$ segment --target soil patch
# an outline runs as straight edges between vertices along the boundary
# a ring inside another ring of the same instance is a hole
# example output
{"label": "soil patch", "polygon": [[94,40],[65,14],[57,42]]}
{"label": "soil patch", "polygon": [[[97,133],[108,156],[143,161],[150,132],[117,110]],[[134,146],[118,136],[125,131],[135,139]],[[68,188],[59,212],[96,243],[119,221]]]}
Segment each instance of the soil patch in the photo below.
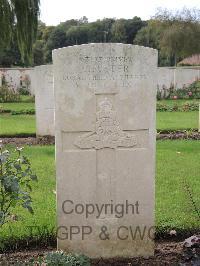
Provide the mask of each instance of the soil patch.
{"label": "soil patch", "polygon": [[[183,248],[182,242],[157,241],[156,241],[155,250],[155,256],[148,258],[137,258],[123,259],[117,258],[108,260],[98,259],[92,260],[92,264],[93,266],[97,265],[102,266],[121,266],[128,265],[126,266],[141,265],[154,265],[158,266],[167,265],[179,265],[180,262],[185,263],[185,258],[183,255]],[[1,254],[0,257],[0,265],[29,265],[28,263],[31,259],[41,257],[54,250],[56,250],[49,247],[44,249],[26,250],[20,252]],[[192,265],[190,264],[182,264],[185,265]]]}
{"label": "soil patch", "polygon": [[0,138],[2,140],[3,144],[8,144],[17,146],[28,145],[50,145],[55,144],[55,137],[51,136],[46,136],[42,137],[11,137],[7,138],[7,137]]}

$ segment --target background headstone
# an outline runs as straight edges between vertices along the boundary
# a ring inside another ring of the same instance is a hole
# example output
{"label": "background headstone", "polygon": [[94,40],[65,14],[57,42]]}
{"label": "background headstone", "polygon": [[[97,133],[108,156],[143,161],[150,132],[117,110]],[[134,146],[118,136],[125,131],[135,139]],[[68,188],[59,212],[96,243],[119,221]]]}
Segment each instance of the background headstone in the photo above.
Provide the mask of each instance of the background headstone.
{"label": "background headstone", "polygon": [[[148,256],[154,254],[154,242],[152,238],[154,231],[154,185],[155,163],[155,122],[156,98],[157,51],[151,48],[122,44],[86,44],[88,45],[73,46],[53,51],[55,108],[57,187],[58,243],[58,249],[66,250],[70,252],[82,253],[94,258]],[[85,211],[89,205],[91,213],[94,206],[94,213],[86,217]],[[119,219],[119,212],[123,205],[125,214]],[[104,210],[98,218],[97,209],[103,206]],[[137,230],[141,230],[142,238]]]}
{"label": "background headstone", "polygon": [[157,80],[157,85],[158,87],[162,92],[163,88],[168,89],[173,87],[176,89],[181,89],[188,86],[194,82],[200,79],[200,67],[196,66],[197,67],[158,67]]}
{"label": "background headstone", "polygon": [[53,72],[52,65],[41,65],[43,66],[39,66],[35,67],[34,71],[34,75],[32,78],[32,86],[34,87],[35,95],[36,118],[36,132],[38,136],[48,136],[46,135],[54,136],[55,133],[54,116],[55,109],[54,104],[54,99],[53,78]]}
{"label": "background headstone", "polygon": [[0,68],[0,87],[2,84],[2,80],[3,76],[8,85],[9,86],[14,90],[16,91],[23,87],[24,88],[28,91],[30,92],[30,94],[34,95],[34,92],[32,84],[32,75],[34,71],[34,69],[32,68]]}

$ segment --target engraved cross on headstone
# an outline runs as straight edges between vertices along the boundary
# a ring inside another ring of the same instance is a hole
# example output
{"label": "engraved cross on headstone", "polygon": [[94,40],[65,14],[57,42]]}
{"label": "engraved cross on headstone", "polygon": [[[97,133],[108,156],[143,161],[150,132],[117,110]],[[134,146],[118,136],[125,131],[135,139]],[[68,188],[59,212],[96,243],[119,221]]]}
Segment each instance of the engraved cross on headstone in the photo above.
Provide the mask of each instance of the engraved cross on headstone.
{"label": "engraved cross on headstone", "polygon": [[[116,193],[115,189],[116,167],[116,152],[118,149],[131,148],[137,145],[137,141],[135,135],[122,130],[121,126],[118,120],[116,111],[115,110],[111,99],[108,99],[106,94],[100,97],[104,97],[96,103],[96,116],[95,131],[85,133],[75,139],[74,145],[80,149],[85,150],[96,150],[96,167],[97,185],[97,189],[96,194],[97,202],[102,201],[109,204],[111,201],[115,201],[115,197]],[[112,97],[115,95],[113,93]]]}

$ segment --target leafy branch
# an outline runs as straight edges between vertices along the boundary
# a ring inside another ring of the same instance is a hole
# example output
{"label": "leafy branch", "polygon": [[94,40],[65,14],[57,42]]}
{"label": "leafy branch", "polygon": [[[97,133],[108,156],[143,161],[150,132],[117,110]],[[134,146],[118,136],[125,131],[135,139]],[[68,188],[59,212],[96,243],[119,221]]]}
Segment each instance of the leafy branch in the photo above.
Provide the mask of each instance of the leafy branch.
{"label": "leafy branch", "polygon": [[9,150],[4,149],[2,144],[0,142],[0,226],[2,226],[10,220],[11,214],[11,210],[17,206],[21,206],[26,209],[33,214],[32,203],[32,199],[30,193],[32,190],[32,181],[37,181],[37,176],[32,172],[30,160],[27,157],[22,155],[23,148],[17,148],[13,154],[8,151]]}

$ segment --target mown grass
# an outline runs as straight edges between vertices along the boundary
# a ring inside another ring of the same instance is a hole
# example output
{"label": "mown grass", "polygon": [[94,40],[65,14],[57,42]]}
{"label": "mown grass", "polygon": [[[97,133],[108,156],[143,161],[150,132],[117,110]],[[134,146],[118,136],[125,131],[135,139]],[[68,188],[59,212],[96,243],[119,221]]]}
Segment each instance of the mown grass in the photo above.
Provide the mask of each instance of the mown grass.
{"label": "mown grass", "polygon": [[[156,184],[156,219],[157,233],[165,232],[171,228],[183,233],[189,230],[200,228],[198,217],[193,208],[183,181],[186,180],[190,187],[195,201],[198,207],[200,206],[200,173],[199,169],[200,147],[200,142],[194,141],[186,141],[181,140],[177,141],[157,141],[157,161]],[[15,239],[15,241],[31,239],[31,227],[32,229],[32,235],[41,239],[45,238],[49,234],[55,236],[56,216],[56,197],[54,192],[56,183],[55,178],[54,146],[34,146],[25,148],[25,154],[29,156],[33,168],[37,173],[39,181],[33,185],[33,190],[32,194],[33,200],[34,215],[29,214],[24,210],[19,209],[20,216],[20,220],[6,225],[0,231],[1,240],[8,246],[11,240]]]}
{"label": "mown grass", "polygon": [[1,114],[0,117],[0,136],[12,136],[29,135],[33,135],[36,133],[35,116],[33,115],[15,115],[5,114]]}
{"label": "mown grass", "polygon": [[188,230],[194,228],[200,228],[200,221],[193,207],[189,198],[189,194],[184,184],[186,182],[189,186],[197,206],[200,210],[200,168],[200,142],[183,140],[172,141],[168,140],[169,141],[157,141],[157,161],[156,184],[156,223],[158,231],[162,231],[166,228],[181,230]]}
{"label": "mown grass", "polygon": [[157,112],[157,125],[156,127],[158,131],[161,130],[172,130],[191,129],[197,129],[198,127],[198,111],[192,111],[190,112]]}
{"label": "mown grass", "polygon": [[31,102],[20,102],[18,103],[0,103],[0,111],[1,109],[4,110],[16,111],[27,110],[34,109],[35,107],[35,103]]}
{"label": "mown grass", "polygon": [[32,102],[30,103],[35,102],[35,97],[31,95],[20,95],[21,102],[28,103],[29,103]]}
{"label": "mown grass", "polygon": [[[35,123],[36,125],[35,116],[33,115],[16,115],[4,114],[0,114],[0,136],[8,136],[23,135],[21,136],[28,135],[32,135],[36,134],[36,128]],[[157,112],[157,130],[171,130],[192,129],[197,129],[198,127],[198,111],[195,111],[191,112]]]}

